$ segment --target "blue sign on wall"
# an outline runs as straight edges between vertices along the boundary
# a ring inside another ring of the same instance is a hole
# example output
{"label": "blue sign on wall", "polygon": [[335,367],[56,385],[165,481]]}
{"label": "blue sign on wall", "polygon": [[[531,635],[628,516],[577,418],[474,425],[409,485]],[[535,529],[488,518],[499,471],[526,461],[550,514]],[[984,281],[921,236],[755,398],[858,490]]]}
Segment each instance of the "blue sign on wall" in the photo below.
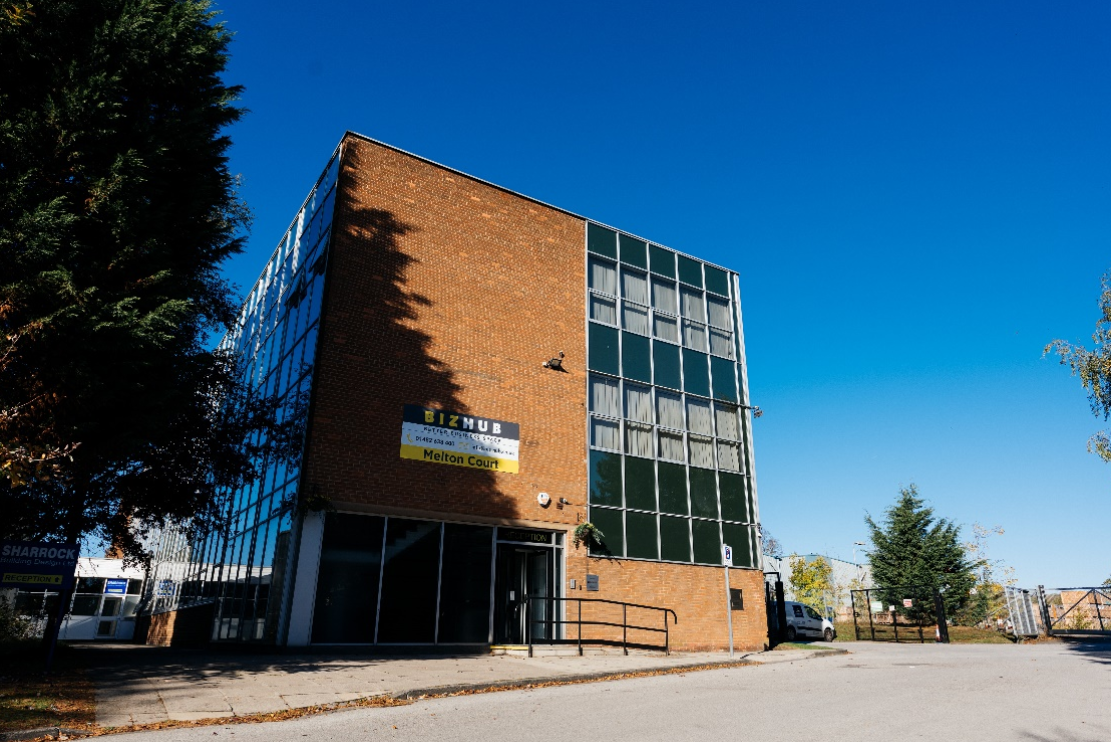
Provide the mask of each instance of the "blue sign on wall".
{"label": "blue sign on wall", "polygon": [[61,543],[10,541],[0,541],[0,587],[20,587],[59,590],[72,584],[79,551],[76,543]]}
{"label": "blue sign on wall", "polygon": [[124,595],[127,593],[128,579],[106,579],[105,594]]}

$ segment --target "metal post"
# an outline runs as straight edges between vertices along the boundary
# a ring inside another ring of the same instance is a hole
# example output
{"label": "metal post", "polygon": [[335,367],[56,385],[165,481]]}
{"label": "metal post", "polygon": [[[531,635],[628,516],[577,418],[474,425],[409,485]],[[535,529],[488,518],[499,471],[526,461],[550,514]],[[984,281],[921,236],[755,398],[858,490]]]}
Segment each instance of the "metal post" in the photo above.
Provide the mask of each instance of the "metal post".
{"label": "metal post", "polygon": [[1096,608],[1097,617],[1100,627],[1100,632],[1105,630],[1102,616],[1100,610],[1100,593],[1097,589],[1093,589],[1092,594]]}
{"label": "metal post", "polygon": [[528,656],[533,658],[533,653],[531,623],[531,602],[527,593],[524,597],[524,602],[526,630],[526,641],[528,648]]}
{"label": "metal post", "polygon": [[663,610],[663,616],[665,639],[665,655],[670,655],[669,644],[668,621],[667,614],[667,610]]}
{"label": "metal post", "polygon": [[725,590],[727,617],[727,621],[729,636],[729,653],[731,660],[734,656],[734,643],[730,587],[729,565],[724,566],[725,576]]}
{"label": "metal post", "polygon": [[778,631],[779,635],[778,642],[783,642],[786,638],[787,621],[785,601],[784,588],[782,581],[777,577],[775,584],[776,604],[777,608],[776,612]]}
{"label": "metal post", "polygon": [[627,604],[623,603],[623,650],[625,655],[628,655],[627,646]]}
{"label": "metal post", "polygon": [[850,590],[850,597],[854,626],[854,639],[859,641],[859,631],[857,623],[857,616],[855,608],[855,591]]}
{"label": "metal post", "polygon": [[583,656],[582,641],[582,600],[581,598],[577,600],[578,606],[578,619],[577,632],[578,652],[579,656]]}
{"label": "metal post", "polygon": [[894,639],[895,643],[898,643],[897,620],[897,614],[893,607],[891,611],[892,623],[893,621]]}
{"label": "metal post", "polygon": [[871,592],[869,589],[866,593],[866,599],[868,602],[868,612],[871,640],[875,642],[875,631],[872,612],[871,607],[871,600],[870,598]]}
{"label": "metal post", "polygon": [[[47,621],[47,629],[50,633],[45,665],[45,671],[48,675],[52,668],[53,659],[62,622],[68,607],[68,600],[71,600],[76,586],[68,588],[63,584],[59,591],[58,600],[58,609],[55,618]],[[46,600],[46,593],[44,593],[44,608]]]}
{"label": "metal post", "polygon": [[1043,585],[1038,585],[1037,589],[1038,593],[1039,602],[1042,614],[1045,633],[1047,637],[1052,636],[1052,622],[1045,594],[1045,589]]}

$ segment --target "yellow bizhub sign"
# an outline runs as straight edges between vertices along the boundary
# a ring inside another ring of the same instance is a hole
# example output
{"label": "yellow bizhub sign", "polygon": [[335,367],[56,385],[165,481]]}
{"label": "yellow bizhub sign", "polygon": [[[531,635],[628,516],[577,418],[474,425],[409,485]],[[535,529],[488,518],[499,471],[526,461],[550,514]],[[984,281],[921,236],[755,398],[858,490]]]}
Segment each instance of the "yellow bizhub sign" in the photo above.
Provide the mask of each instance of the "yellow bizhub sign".
{"label": "yellow bizhub sign", "polygon": [[519,426],[515,423],[411,405],[405,405],[404,410],[400,458],[508,473],[519,473]]}

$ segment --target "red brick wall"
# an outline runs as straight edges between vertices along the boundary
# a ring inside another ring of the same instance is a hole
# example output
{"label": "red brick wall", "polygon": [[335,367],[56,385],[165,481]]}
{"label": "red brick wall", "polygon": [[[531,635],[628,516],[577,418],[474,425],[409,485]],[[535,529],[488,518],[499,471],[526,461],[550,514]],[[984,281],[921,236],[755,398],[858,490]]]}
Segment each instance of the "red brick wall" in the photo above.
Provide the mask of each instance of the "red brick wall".
{"label": "red brick wall", "polygon": [[[302,487],[358,510],[425,513],[430,517],[478,517],[569,530],[586,516],[585,222],[572,216],[353,135],[345,137],[317,362],[313,408]],[[567,576],[583,582],[587,571],[602,576],[602,592],[586,595],[673,607],[681,613],[673,642],[689,649],[727,644],[722,569],[621,560],[588,560],[582,550],[568,549]],[[520,423],[520,474],[492,472],[400,459],[399,452],[403,405],[416,404]],[[745,587],[746,611],[735,613],[737,646],[759,647],[765,639],[760,573],[735,569],[735,587]],[[542,361],[566,350],[565,374],[541,367]],[[548,491],[554,504],[542,509],[535,496]],[[572,503],[561,509],[555,504],[562,496]]]}

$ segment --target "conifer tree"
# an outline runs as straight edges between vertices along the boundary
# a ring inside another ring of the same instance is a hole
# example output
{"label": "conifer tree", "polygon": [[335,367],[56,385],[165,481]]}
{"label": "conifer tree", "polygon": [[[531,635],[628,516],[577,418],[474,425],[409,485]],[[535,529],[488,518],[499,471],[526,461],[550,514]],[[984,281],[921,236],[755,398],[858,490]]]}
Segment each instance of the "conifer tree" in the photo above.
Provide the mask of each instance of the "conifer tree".
{"label": "conifer tree", "polygon": [[901,600],[910,597],[914,602],[910,614],[924,615],[933,612],[933,589],[941,590],[948,615],[952,616],[968,599],[969,591],[975,584],[975,565],[969,561],[960,539],[960,528],[946,519],[935,519],[933,509],[925,505],[914,483],[900,490],[900,496],[896,503],[886,511],[884,521],[878,525],[869,514],[865,519],[871,533],[873,548],[869,556],[873,579],[882,592],[882,601],[896,605],[902,611]]}
{"label": "conifer tree", "polygon": [[234,359],[211,350],[209,338],[224,331],[235,314],[235,302],[219,272],[222,262],[240,250],[248,215],[227,165],[225,128],[242,115],[234,103],[240,89],[221,82],[230,36],[205,3],[194,0],[54,0],[3,4],[0,26],[0,507],[0,538],[79,538],[89,534],[137,548],[129,534],[132,523],[193,518],[199,523],[215,511],[218,491],[257,473],[260,452],[243,445],[255,429],[274,425],[273,406],[240,388]]}

